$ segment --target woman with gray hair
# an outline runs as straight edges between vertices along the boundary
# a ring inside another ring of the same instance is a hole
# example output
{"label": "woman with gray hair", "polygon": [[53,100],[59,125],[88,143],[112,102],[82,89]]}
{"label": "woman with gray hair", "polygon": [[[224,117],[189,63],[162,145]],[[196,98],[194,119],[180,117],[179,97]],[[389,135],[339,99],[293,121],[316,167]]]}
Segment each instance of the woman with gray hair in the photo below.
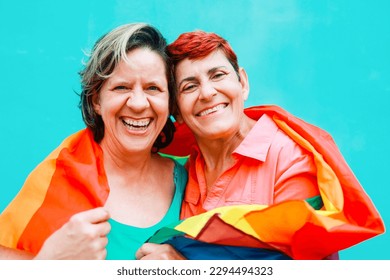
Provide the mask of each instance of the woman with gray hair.
{"label": "woman with gray hair", "polygon": [[96,42],[85,68],[80,72],[82,88],[80,96],[80,108],[87,128],[70,136],[29,175],[21,191],[0,216],[0,258],[75,259],[134,259],[136,250],[159,228],[179,220],[180,207],[187,178],[186,170],[177,161],[158,155],[158,149],[166,147],[172,140],[175,128],[169,116],[175,102],[173,92],[170,88],[172,78],[170,61],[165,52],[166,42],[158,30],[148,24],[127,24],[114,29]]}

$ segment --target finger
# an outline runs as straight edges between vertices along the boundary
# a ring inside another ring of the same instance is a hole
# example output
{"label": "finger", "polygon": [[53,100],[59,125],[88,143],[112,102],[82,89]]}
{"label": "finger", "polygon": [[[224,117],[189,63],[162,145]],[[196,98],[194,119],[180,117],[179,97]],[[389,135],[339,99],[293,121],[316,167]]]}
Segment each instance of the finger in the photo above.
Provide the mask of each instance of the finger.
{"label": "finger", "polygon": [[105,260],[107,256],[107,251],[108,250],[104,249],[100,251],[97,257],[98,260]]}
{"label": "finger", "polygon": [[143,244],[136,252],[135,257],[138,261],[139,260],[143,257],[144,257],[145,253],[144,254],[143,248],[145,244]]}
{"label": "finger", "polygon": [[150,254],[156,250],[159,245],[157,244],[149,243],[145,243],[137,250],[136,255],[136,259],[140,260],[141,259],[145,257],[146,255]]}
{"label": "finger", "polygon": [[103,207],[100,207],[96,208],[84,211],[79,213],[73,216],[77,216],[77,218],[91,223],[94,224],[103,222],[107,221],[110,217],[109,212],[105,209]]}
{"label": "finger", "polygon": [[141,258],[136,260],[160,260],[153,255],[155,254],[149,254],[144,256]]}
{"label": "finger", "polygon": [[94,242],[90,244],[91,248],[94,248],[94,251],[98,251],[105,250],[108,243],[108,238],[106,237],[100,237],[100,238],[95,240]]}
{"label": "finger", "polygon": [[101,244],[105,249],[108,244],[108,238],[106,237],[101,237]]}
{"label": "finger", "polygon": [[89,221],[92,223],[97,223],[106,222],[110,217],[110,215],[108,211],[102,207],[98,207],[100,208],[97,208],[89,210],[90,211],[88,214]]}
{"label": "finger", "polygon": [[101,237],[105,236],[110,232],[111,228],[111,226],[109,222],[102,222],[100,223],[91,225],[93,226],[93,230],[96,232],[96,236],[101,236]]}

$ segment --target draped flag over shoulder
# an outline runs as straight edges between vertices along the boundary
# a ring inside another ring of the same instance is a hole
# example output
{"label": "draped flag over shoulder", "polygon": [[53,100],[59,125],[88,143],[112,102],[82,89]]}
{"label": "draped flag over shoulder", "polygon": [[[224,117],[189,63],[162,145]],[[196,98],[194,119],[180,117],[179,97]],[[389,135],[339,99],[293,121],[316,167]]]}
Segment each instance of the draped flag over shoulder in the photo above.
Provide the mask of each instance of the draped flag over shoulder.
{"label": "draped flag over shoulder", "polygon": [[87,128],[69,137],[31,172],[17,196],[3,212],[0,216],[0,244],[7,247],[22,249],[33,253],[37,253],[48,236],[63,225],[73,214],[104,205],[109,193],[108,185],[103,165],[102,152],[99,145],[94,142],[92,132]]}
{"label": "draped flag over shoulder", "polygon": [[[276,106],[259,106],[246,109],[245,113],[250,117],[256,120],[264,114],[271,116],[280,129],[301,146],[313,155],[317,171],[317,181],[323,205],[320,209],[315,209],[306,201],[288,201],[273,205],[249,205],[221,207],[186,219],[177,225],[172,226],[168,233],[164,229],[156,234],[150,241],[158,243],[167,241],[170,237],[184,235],[194,240],[214,244],[233,246],[243,246],[277,250],[295,259],[322,259],[333,253],[354,245],[384,232],[384,224],[378,212],[347,164],[330,135],[321,129],[307,123]],[[186,156],[190,154],[191,147],[195,142],[195,138],[187,126],[183,124],[177,125],[174,142],[161,152],[181,156]]]}
{"label": "draped flag over shoulder", "polygon": [[[259,248],[269,251],[264,258],[283,259],[287,256],[296,259],[319,259],[373,237],[384,232],[384,224],[371,201],[349,168],[329,134],[324,131],[297,118],[277,106],[262,106],[246,109],[244,113],[256,120],[263,114],[269,114],[282,130],[304,148],[313,154],[317,168],[317,174],[322,206],[312,201],[289,201],[271,206],[263,205],[250,205],[222,207],[187,219],[169,228],[162,228],[150,241],[160,243],[186,236],[186,241],[197,241],[191,245],[201,248],[208,244],[220,244],[229,249],[229,253],[237,254],[240,248]],[[20,192],[0,216],[0,244],[7,247],[26,250],[33,253],[37,253],[48,236],[63,225],[73,214],[104,205],[108,196],[109,188],[103,165],[103,156],[100,146],[94,142],[91,131],[84,129],[68,138],[41,163],[33,171],[26,180]],[[177,125],[177,130],[173,143],[161,152],[184,158],[190,154],[190,149],[196,140],[186,125]],[[243,259],[252,257],[246,254]],[[282,251],[283,255],[275,254]]]}

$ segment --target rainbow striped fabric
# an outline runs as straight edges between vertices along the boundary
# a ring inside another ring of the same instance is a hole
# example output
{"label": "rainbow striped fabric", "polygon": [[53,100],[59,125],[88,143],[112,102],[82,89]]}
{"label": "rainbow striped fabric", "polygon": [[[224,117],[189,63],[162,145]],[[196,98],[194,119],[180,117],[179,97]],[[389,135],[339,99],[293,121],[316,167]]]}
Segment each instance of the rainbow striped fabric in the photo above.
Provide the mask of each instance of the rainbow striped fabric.
{"label": "rainbow striped fabric", "polygon": [[48,236],[63,225],[73,214],[100,206],[103,206],[108,196],[109,190],[102,159],[102,152],[99,145],[94,142],[92,132],[86,129],[69,137],[42,162],[31,173],[26,180],[23,187],[15,198],[0,216],[0,244],[8,247],[26,250],[33,253],[37,253]]}
{"label": "rainbow striped fabric", "polygon": [[[379,214],[348,166],[330,136],[325,132],[295,117],[278,107],[272,106],[263,106],[246,109],[245,113],[256,120],[263,114],[271,115],[281,129],[304,148],[313,153],[318,171],[318,181],[323,207],[317,211],[305,201],[290,201],[271,206],[261,205],[250,205],[222,207],[187,219],[172,227],[170,237],[178,233],[199,241],[215,244],[252,247],[277,250],[295,259],[321,259],[328,255],[368,239],[384,232],[384,225]],[[48,236],[63,225],[73,214],[104,205],[109,193],[109,188],[103,165],[102,152],[99,145],[94,142],[91,131],[84,129],[69,137],[40,164],[30,174],[20,192],[0,216],[0,244],[8,247],[26,250],[33,253],[37,253]],[[162,152],[181,157],[189,156],[191,146],[196,141],[186,125],[177,125],[177,131],[174,142]]]}
{"label": "rainbow striped fabric", "polygon": [[[243,246],[277,250],[295,259],[322,259],[334,253],[380,234],[384,232],[384,224],[378,212],[347,164],[330,135],[324,131],[299,119],[277,106],[259,106],[246,109],[245,114],[254,119],[259,119],[261,115],[268,114],[284,132],[305,149],[313,154],[317,170],[317,181],[323,205],[321,209],[315,209],[306,201],[288,201],[270,206],[264,205],[247,205],[222,207],[187,219],[172,227],[169,235],[158,233],[151,239],[162,243],[171,236],[183,234],[190,238],[203,242],[231,246]],[[163,152],[180,156],[189,155],[191,145],[195,144],[195,140],[190,130],[183,124],[177,128],[174,142]]]}

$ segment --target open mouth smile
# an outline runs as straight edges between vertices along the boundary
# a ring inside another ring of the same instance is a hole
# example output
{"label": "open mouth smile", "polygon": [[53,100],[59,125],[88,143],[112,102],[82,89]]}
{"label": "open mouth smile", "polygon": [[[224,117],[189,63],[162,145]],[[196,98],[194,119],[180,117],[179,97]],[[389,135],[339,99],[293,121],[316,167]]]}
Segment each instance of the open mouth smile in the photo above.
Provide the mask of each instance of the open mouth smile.
{"label": "open mouth smile", "polygon": [[210,108],[200,112],[197,114],[196,115],[196,116],[200,116],[200,117],[212,114],[227,107],[227,104],[218,104],[217,106]]}
{"label": "open mouth smile", "polygon": [[126,119],[122,119],[122,123],[129,129],[133,131],[143,131],[147,129],[151,122],[151,119],[139,120]]}

